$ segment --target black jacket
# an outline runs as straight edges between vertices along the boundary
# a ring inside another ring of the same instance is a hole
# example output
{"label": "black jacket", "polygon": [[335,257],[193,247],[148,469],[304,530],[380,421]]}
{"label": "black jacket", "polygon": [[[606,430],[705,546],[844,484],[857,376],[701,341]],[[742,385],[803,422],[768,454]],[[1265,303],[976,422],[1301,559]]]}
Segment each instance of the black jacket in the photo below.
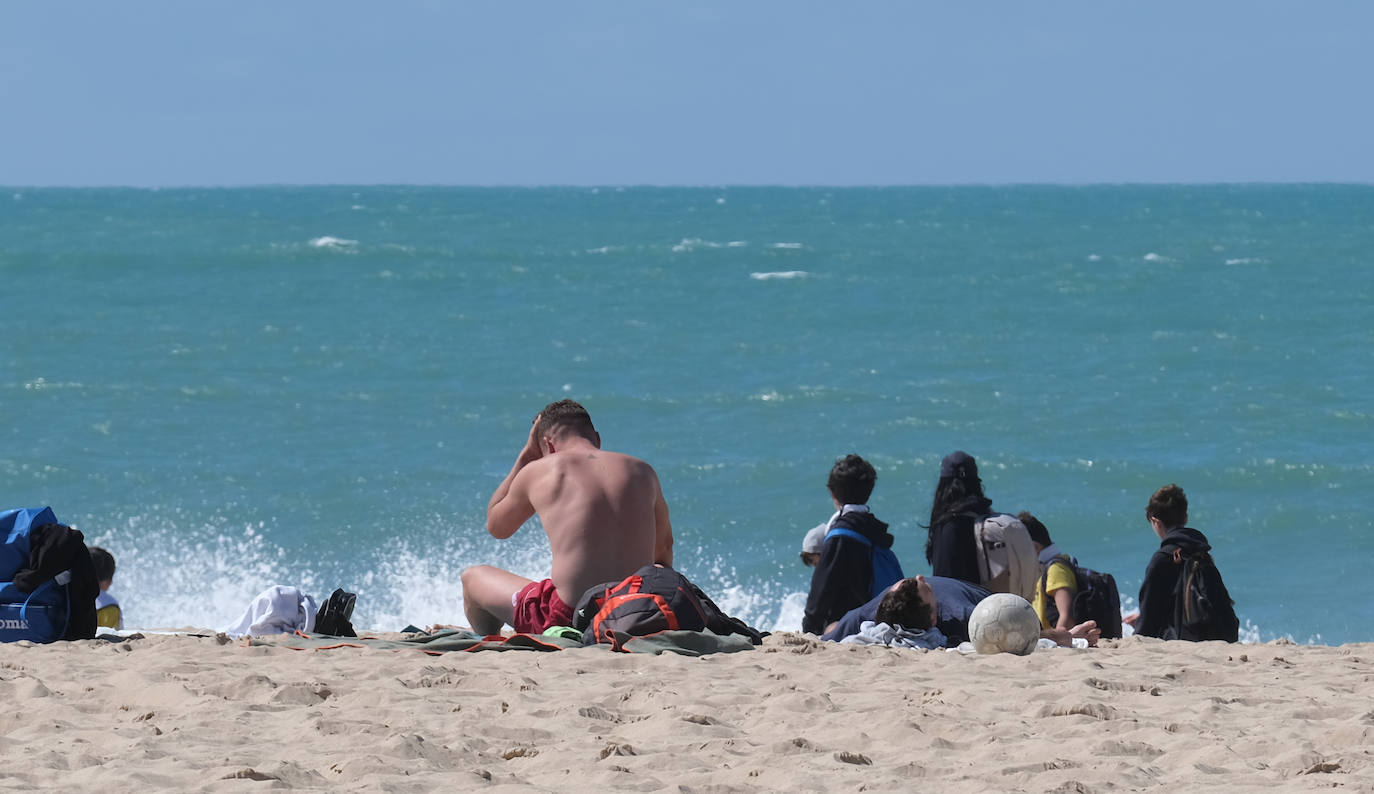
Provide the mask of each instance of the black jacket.
{"label": "black jacket", "polygon": [[969,513],[948,517],[931,527],[931,555],[929,561],[932,567],[932,575],[958,579],[974,584],[982,585],[974,528],[978,519]]}
{"label": "black jacket", "polygon": [[95,601],[99,594],[99,586],[89,552],[81,532],[61,524],[47,524],[31,529],[30,534],[30,547],[27,565],[14,575],[13,582],[19,590],[28,594],[63,571],[70,570],[72,575],[68,591],[70,615],[63,639],[69,640],[94,638],[97,629]]}
{"label": "black jacket", "polygon": [[850,511],[835,520],[833,527],[844,527],[859,533],[872,542],[872,547],[858,540],[840,535],[828,535],[821,552],[821,558],[813,573],[802,625],[803,630],[820,636],[829,624],[840,619],[850,610],[862,605],[872,598],[873,575],[872,548],[892,548],[894,537],[887,531],[889,525],[877,519],[870,513]]}
{"label": "black jacket", "polygon": [[1135,626],[1135,633],[1145,636],[1163,638],[1175,619],[1176,609],[1176,591],[1181,570],[1170,552],[1163,550],[1166,545],[1178,546],[1186,552],[1199,551],[1211,551],[1206,536],[1198,530],[1186,527],[1179,527],[1169,531],[1161,541],[1161,548],[1153,554],[1148,564],[1138,597],[1140,613]]}

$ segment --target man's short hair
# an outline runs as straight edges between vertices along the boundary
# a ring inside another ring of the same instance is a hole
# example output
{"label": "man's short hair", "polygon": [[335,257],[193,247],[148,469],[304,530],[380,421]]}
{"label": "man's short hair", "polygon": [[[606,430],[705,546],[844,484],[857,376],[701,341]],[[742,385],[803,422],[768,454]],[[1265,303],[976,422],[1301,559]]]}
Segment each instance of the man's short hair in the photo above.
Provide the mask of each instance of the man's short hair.
{"label": "man's short hair", "polygon": [[97,581],[102,582],[113,579],[116,569],[115,561],[111,553],[100,547],[90,547],[89,552]]}
{"label": "man's short hair", "polygon": [[916,580],[913,578],[904,580],[884,594],[875,613],[875,622],[901,626],[906,629],[926,630],[932,627],[934,623],[931,605],[922,600]]}
{"label": "man's short hair", "polygon": [[1047,529],[1041,521],[1027,511],[1022,511],[1017,515],[1017,519],[1027,528],[1030,539],[1035,543],[1045,547],[1051,546],[1053,542]]}
{"label": "man's short hair", "polygon": [[837,460],[828,477],[827,486],[832,496],[843,504],[866,505],[876,482],[876,472],[872,465],[857,454],[851,454]]}
{"label": "man's short hair", "polygon": [[569,399],[549,403],[540,413],[538,435],[543,436],[553,436],[562,431],[588,437],[594,434],[595,430],[588,412],[581,404]]}
{"label": "man's short hair", "polygon": [[1156,518],[1168,529],[1186,525],[1188,520],[1188,504],[1186,496],[1181,486],[1172,483],[1157,490],[1151,497],[1146,508],[1147,518]]}

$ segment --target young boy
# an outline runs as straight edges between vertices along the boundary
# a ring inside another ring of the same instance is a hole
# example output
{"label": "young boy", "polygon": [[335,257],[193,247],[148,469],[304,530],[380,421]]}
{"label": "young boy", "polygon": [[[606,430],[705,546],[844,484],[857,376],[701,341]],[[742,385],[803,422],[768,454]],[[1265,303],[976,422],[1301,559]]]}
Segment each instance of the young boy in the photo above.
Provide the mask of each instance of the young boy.
{"label": "young boy", "polygon": [[[826,482],[832,501],[839,514],[832,522],[824,540],[820,558],[813,573],[802,625],[803,631],[819,635],[832,623],[902,578],[900,567],[891,551],[894,538],[888,531],[888,525],[874,517],[866,505],[876,482],[875,468],[860,456],[851,454],[836,461]],[[891,566],[875,567],[875,559],[889,561]],[[877,576],[888,580],[875,582]]]}
{"label": "young boy", "polygon": [[91,547],[89,551],[100,590],[96,600],[97,627],[116,629],[122,629],[122,611],[117,598],[108,592],[111,587],[116,568],[115,560],[108,551],[100,547]]}

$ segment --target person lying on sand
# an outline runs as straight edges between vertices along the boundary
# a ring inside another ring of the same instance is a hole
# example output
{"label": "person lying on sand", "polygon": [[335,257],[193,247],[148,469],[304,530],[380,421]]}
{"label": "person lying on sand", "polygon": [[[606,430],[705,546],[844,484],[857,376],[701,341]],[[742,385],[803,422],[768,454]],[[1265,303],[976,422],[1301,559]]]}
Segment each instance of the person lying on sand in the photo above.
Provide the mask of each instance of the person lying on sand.
{"label": "person lying on sand", "polygon": [[487,512],[487,531],[499,540],[507,538],[538,513],[552,550],[552,577],[537,582],[488,565],[471,566],[461,573],[465,614],[474,632],[485,635],[498,634],[505,623],[522,633],[541,633],[550,626],[572,624],[574,605],[588,588],[607,581],[620,581],[647,564],[673,565],[673,539],[668,510],[657,476],[650,464],[630,456],[601,449],[601,439],[584,407],[570,399],[547,405],[533,420],[530,434],[509,473],[492,495]]}
{"label": "person lying on sand", "polygon": [[[828,628],[822,639],[837,641],[858,633],[863,622],[871,621],[912,629],[937,628],[947,637],[948,647],[955,647],[968,640],[968,620],[975,606],[992,593],[981,586],[950,577],[918,576],[902,580],[867,603],[851,611]],[[1085,638],[1090,646],[1095,646],[1101,634],[1095,621],[1089,620],[1067,629],[1051,628],[1041,630],[1041,637],[1050,639],[1062,646],[1071,646],[1074,638]]]}

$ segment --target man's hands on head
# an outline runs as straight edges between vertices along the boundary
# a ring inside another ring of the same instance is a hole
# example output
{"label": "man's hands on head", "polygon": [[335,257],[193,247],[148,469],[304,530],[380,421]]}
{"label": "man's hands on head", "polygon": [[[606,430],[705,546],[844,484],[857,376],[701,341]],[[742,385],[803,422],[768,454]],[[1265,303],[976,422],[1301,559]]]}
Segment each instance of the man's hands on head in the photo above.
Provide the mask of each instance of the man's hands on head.
{"label": "man's hands on head", "polygon": [[539,422],[542,412],[534,417],[526,443],[521,453],[520,458],[526,462],[532,461],[543,457],[542,439],[539,434]]}

